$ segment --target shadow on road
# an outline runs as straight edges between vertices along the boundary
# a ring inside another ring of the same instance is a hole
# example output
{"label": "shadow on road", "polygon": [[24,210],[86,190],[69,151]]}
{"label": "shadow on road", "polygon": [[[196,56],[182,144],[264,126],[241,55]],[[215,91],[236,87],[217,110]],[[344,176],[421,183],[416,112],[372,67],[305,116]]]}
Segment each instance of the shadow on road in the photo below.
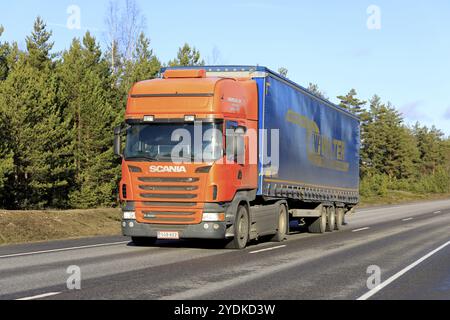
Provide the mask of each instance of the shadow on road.
{"label": "shadow on road", "polygon": [[[182,240],[159,240],[154,243],[151,242],[142,244],[136,244],[131,241],[126,246],[134,247],[175,248],[184,248],[218,250],[225,250],[226,241],[222,240],[200,239],[184,239]],[[301,226],[297,224],[291,224],[290,229],[289,235],[293,235],[300,234],[308,232],[307,228]],[[251,240],[247,247],[256,246],[260,244],[270,242],[271,236],[264,236],[256,240]]]}

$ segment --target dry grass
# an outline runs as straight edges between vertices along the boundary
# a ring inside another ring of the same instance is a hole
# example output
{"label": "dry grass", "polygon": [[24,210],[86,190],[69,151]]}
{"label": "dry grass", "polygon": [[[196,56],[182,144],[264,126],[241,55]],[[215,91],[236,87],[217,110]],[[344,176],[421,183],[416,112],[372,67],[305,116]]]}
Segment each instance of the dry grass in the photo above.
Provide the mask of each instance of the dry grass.
{"label": "dry grass", "polygon": [[20,243],[44,241],[62,239],[109,235],[119,235],[121,231],[120,221],[121,221],[120,209],[93,209],[91,210],[76,210],[58,211],[54,210],[36,211],[8,211],[0,210],[0,245]]}
{"label": "dry grass", "polygon": [[421,194],[413,193],[405,191],[389,190],[388,194],[383,197],[363,197],[359,206],[357,207],[367,207],[381,205],[408,203],[424,201],[440,200],[445,199],[450,199],[450,194]]}

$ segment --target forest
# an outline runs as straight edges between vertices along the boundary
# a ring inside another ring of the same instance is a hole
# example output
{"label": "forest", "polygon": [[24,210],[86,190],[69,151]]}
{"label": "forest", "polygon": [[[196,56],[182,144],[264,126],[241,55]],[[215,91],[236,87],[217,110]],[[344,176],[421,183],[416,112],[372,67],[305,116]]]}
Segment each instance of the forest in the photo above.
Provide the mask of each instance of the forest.
{"label": "forest", "polygon": [[[2,40],[3,27],[0,26],[0,208],[17,210],[54,208],[58,209],[112,207],[118,206],[117,185],[120,175],[120,161],[113,153],[113,128],[123,121],[127,94],[132,84],[141,80],[151,79],[157,76],[162,66],[183,66],[204,65],[205,61],[198,50],[189,44],[182,45],[172,61],[163,62],[155,55],[149,38],[141,31],[132,41],[112,37],[111,45],[106,48],[87,31],[82,39],[74,39],[67,50],[55,53],[53,49],[52,32],[39,16],[35,21],[33,29],[25,40],[26,48]],[[387,100],[376,95],[368,99],[359,98],[356,89],[349,88],[349,92],[335,98],[340,106],[358,115],[361,119],[361,197],[383,197],[392,190],[406,191],[419,194],[450,193],[450,138],[437,128],[424,126],[419,123],[407,125],[401,113]],[[309,89],[319,95],[323,95],[317,85],[310,84]],[[288,76],[287,68],[279,68],[281,74]]]}

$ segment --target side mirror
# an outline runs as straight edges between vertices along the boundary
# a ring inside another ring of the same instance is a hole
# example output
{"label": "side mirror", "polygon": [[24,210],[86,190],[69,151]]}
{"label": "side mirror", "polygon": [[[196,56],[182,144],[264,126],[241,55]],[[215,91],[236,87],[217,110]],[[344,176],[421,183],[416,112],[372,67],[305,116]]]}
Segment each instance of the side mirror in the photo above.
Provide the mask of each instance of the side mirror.
{"label": "side mirror", "polygon": [[116,156],[120,157],[124,156],[122,154],[121,134],[122,132],[122,126],[119,126],[114,129],[114,152]]}

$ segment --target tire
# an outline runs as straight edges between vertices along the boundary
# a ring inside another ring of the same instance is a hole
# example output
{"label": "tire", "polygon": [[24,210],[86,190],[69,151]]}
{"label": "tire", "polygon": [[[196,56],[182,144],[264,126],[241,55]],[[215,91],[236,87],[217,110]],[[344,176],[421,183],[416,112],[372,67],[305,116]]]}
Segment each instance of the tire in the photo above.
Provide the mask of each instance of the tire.
{"label": "tire", "polygon": [[239,206],[237,210],[234,227],[234,235],[233,239],[229,240],[225,247],[228,249],[236,249],[240,250],[246,248],[249,241],[250,222],[248,209],[244,206]]}
{"label": "tire", "polygon": [[275,242],[281,242],[285,240],[286,240],[287,233],[288,229],[288,218],[287,209],[285,205],[284,204],[280,204],[278,212],[278,221],[277,232],[270,240],[270,241]]}
{"label": "tire", "polygon": [[335,230],[342,230],[344,223],[344,221],[345,213],[343,208],[339,208],[337,209],[336,210],[336,223]]}
{"label": "tire", "polygon": [[139,246],[152,245],[156,243],[157,239],[158,238],[140,237],[131,237],[131,239],[133,243],[135,246]]}
{"label": "tire", "polygon": [[326,232],[327,222],[327,211],[326,207],[322,207],[322,213],[320,217],[316,219],[313,223],[312,222],[308,228],[308,229],[310,233],[321,234]]}
{"label": "tire", "polygon": [[328,232],[332,232],[335,230],[336,226],[336,210],[334,206],[332,206],[327,208],[327,224],[326,231]]}

